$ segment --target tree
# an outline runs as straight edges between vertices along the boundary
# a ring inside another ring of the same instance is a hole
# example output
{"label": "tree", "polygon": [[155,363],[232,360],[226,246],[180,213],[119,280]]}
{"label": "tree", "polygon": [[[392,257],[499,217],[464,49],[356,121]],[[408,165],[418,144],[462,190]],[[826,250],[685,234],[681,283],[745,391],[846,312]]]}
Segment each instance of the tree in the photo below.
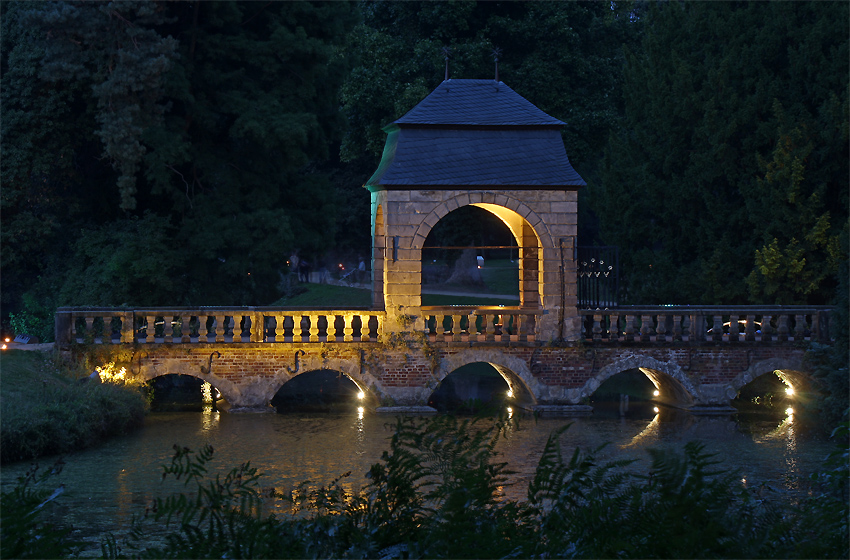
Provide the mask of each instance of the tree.
{"label": "tree", "polygon": [[606,151],[601,186],[590,193],[593,209],[600,218],[603,242],[620,246],[624,300],[633,303],[827,303],[832,296],[838,256],[837,237],[847,220],[847,144],[848,70],[847,4],[835,3],[672,3],[655,5],[644,17],[645,34],[638,50],[628,52],[624,84],[625,114]]}
{"label": "tree", "polygon": [[[57,304],[150,305],[261,304],[273,302],[288,253],[297,246],[310,253],[334,245],[334,216],[342,211],[323,165],[338,144],[343,122],[337,95],[348,64],[343,42],[357,18],[353,5],[345,3],[147,2],[69,2],[3,3],[4,298],[19,303],[28,284],[39,283],[32,292],[61,294]],[[7,255],[6,244],[21,239],[42,215],[58,242],[44,245],[44,258],[20,250]],[[114,262],[133,263],[133,282],[115,287]],[[33,195],[50,204],[49,211],[34,213],[31,202]],[[7,275],[27,282],[8,287]],[[86,276],[87,286],[78,286],[78,275]],[[14,145],[12,160],[4,157]]]}

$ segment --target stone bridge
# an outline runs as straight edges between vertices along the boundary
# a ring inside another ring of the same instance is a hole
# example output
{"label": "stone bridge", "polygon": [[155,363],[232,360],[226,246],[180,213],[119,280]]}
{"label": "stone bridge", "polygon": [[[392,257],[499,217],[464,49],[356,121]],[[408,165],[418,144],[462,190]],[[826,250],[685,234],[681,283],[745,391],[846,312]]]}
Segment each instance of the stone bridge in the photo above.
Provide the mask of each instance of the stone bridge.
{"label": "stone bridge", "polygon": [[741,387],[762,375],[776,371],[790,386],[804,390],[808,384],[804,355],[810,342],[828,341],[828,307],[649,307],[580,311],[581,336],[576,340],[540,340],[536,313],[520,308],[490,307],[421,307],[421,316],[392,320],[407,323],[387,328],[387,313],[373,310],[301,310],[253,307],[249,308],[152,309],[60,308],[56,315],[56,340],[60,350],[86,357],[90,362],[113,362],[127,368],[132,377],[145,381],[167,374],[190,375],[214,385],[233,411],[271,410],[270,401],[283,385],[298,375],[319,370],[332,370],[345,375],[365,393],[367,406],[380,412],[405,411],[432,412],[427,400],[447,375],[467,364],[483,362],[492,365],[509,385],[516,406],[546,414],[590,413],[589,398],[605,380],[625,370],[640,369],[658,389],[657,402],[699,413],[725,413]]}

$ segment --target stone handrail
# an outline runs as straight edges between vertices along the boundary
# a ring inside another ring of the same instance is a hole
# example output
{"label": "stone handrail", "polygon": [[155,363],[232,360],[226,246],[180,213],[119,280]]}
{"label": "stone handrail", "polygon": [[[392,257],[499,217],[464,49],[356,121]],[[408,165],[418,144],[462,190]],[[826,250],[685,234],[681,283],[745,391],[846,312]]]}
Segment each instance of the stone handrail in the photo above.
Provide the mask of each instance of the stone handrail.
{"label": "stone handrail", "polygon": [[303,310],[281,307],[225,307],[128,309],[124,308],[66,308],[58,308],[55,319],[55,335],[58,344],[81,343],[107,344],[124,343],[161,343],[188,344],[222,342],[239,343],[278,342],[378,342],[383,328],[384,312],[361,309],[338,310],[334,309]]}
{"label": "stone handrail", "polygon": [[582,320],[582,338],[588,342],[718,342],[729,343],[753,341],[770,342],[829,341],[829,315],[832,308],[824,306],[654,306],[625,306],[611,309],[579,310]]}
{"label": "stone handrail", "polygon": [[421,310],[426,326],[425,335],[433,342],[530,342],[535,340],[535,322],[536,316],[544,313],[540,310],[526,309],[515,307],[493,306],[423,306]]}

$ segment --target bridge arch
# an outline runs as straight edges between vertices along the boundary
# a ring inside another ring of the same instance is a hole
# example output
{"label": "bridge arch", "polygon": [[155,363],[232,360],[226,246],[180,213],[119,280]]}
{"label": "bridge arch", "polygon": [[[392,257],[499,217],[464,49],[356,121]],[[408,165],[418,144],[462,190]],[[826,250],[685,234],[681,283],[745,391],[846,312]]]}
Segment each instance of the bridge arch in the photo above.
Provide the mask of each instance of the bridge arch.
{"label": "bridge arch", "polygon": [[143,364],[139,368],[138,372],[134,377],[142,382],[147,383],[159,377],[170,375],[186,375],[208,383],[218,391],[223,399],[229,403],[239,402],[242,393],[232,381],[218,376],[211,372],[200,371],[197,367],[181,360],[165,360],[157,367],[147,366]]}
{"label": "bridge arch", "polygon": [[307,373],[324,370],[330,370],[338,372],[344,375],[356,385],[365,395],[364,401],[368,403],[379,403],[383,391],[380,381],[370,373],[361,371],[359,362],[350,359],[338,358],[323,358],[319,356],[301,355],[294,372],[289,365],[276,369],[271,380],[270,389],[266,403],[270,401],[285,384],[296,377]]}
{"label": "bridge arch", "polygon": [[659,392],[659,396],[655,398],[659,402],[680,408],[687,408],[693,405],[699,394],[692,382],[679,365],[669,362],[663,362],[652,357],[635,355],[618,360],[600,369],[599,373],[583,385],[580,391],[581,397],[588,397],[594,393],[604,381],[621,372],[633,369],[639,369],[650,380]]}
{"label": "bridge arch", "polygon": [[475,363],[483,362],[492,366],[506,382],[513,393],[515,399],[520,406],[530,407],[536,404],[539,397],[542,386],[532,374],[526,361],[514,356],[507,355],[497,350],[489,349],[468,349],[444,357],[434,374],[436,381],[441,382],[450,374],[463,366]]}
{"label": "bridge arch", "polygon": [[775,372],[785,384],[794,389],[795,392],[806,391],[811,388],[811,378],[805,369],[801,358],[770,358],[753,363],[743,372],[734,378],[728,385],[726,394],[730,399],[734,399],[743,387],[763,375]]}

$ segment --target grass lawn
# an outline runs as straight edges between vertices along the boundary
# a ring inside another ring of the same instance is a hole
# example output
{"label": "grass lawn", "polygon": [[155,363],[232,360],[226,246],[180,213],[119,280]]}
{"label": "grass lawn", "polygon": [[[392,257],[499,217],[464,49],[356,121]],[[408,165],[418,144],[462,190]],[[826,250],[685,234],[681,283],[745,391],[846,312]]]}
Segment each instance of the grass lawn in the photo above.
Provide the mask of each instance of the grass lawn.
{"label": "grass lawn", "polygon": [[342,309],[361,307],[369,307],[371,303],[371,290],[351,287],[326,284],[306,283],[299,285],[299,290],[304,290],[299,293],[290,297],[283,297],[270,305],[275,306],[288,306],[309,309],[323,307],[330,307]]}
{"label": "grass lawn", "polygon": [[[367,307],[371,306],[371,291],[367,289],[333,285],[309,283],[298,285],[302,292],[290,297],[283,297],[270,305],[275,306],[297,307],[302,309],[327,308],[347,309],[352,308]],[[509,298],[480,297],[481,288],[462,287],[443,285],[430,287],[450,291],[465,292],[469,291],[468,295],[464,294],[448,295],[426,293],[422,295],[422,304],[426,306],[469,305],[502,305],[513,306],[518,305],[518,300]],[[492,269],[494,278],[505,275],[504,269]],[[486,293],[500,293],[490,290]],[[515,269],[512,273],[516,275]]]}
{"label": "grass lawn", "polygon": [[52,354],[37,351],[5,350],[0,353],[0,370],[3,374],[0,386],[0,402],[3,412],[0,422],[0,462],[4,463],[33,459],[41,456],[74,451],[95,445],[109,437],[127,433],[141,425],[147,408],[146,398],[139,387],[91,381],[82,384],[78,380],[85,372],[54,361]]}

